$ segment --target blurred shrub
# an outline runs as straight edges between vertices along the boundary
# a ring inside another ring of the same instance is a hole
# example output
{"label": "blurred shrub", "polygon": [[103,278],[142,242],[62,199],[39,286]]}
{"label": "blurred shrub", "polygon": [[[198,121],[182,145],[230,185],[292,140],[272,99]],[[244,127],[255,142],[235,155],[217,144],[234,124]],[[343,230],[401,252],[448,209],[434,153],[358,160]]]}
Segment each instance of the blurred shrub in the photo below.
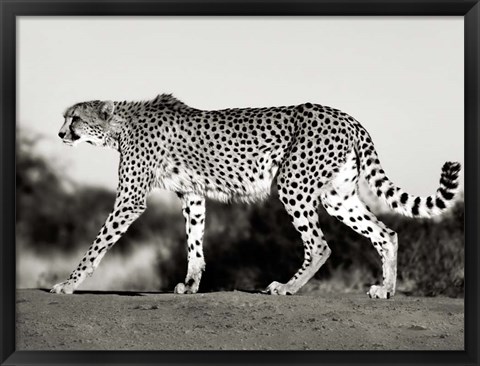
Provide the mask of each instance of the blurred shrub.
{"label": "blurred shrub", "polygon": [[16,170],[16,178],[17,236],[28,242],[33,250],[45,251],[51,248],[62,251],[72,251],[74,243],[92,239],[105,219],[116,194],[105,189],[94,187],[74,187],[68,190],[68,184],[53,165],[35,152],[35,145],[40,137],[27,135],[20,131],[17,143]]}
{"label": "blurred shrub", "polygon": [[[44,278],[56,278],[66,275],[64,265],[60,270],[55,254],[64,260],[73,261],[67,267],[73,269],[77,261],[71,255],[80,256],[94,239],[113,205],[116,193],[102,188],[81,186],[68,182],[54,165],[35,152],[36,136],[27,136],[19,130],[17,145],[17,246],[19,259],[27,259],[25,268],[33,265],[34,257],[49,272],[38,275]],[[303,245],[286,212],[274,192],[272,197],[264,202],[253,205],[235,204],[227,205],[207,200],[207,214],[205,236],[205,254],[207,265],[200,291],[243,289],[262,289],[274,280],[286,282],[301,265],[303,258]],[[434,220],[415,220],[391,214],[377,216],[399,234],[398,267],[399,289],[411,294],[433,296],[437,295],[462,296],[464,287],[464,204],[462,199],[448,214]],[[120,266],[125,281],[119,284],[117,275],[111,285],[118,289],[145,290],[154,284],[160,287],[149,289],[171,291],[176,284],[184,279],[187,267],[184,222],[181,212],[173,212],[152,204],[132,226],[107,257],[114,255],[111,266]],[[323,283],[335,282],[334,288],[361,289],[381,280],[381,263],[377,253],[369,241],[327,214],[319,208],[320,224],[333,253],[315,277]],[[148,268],[153,267],[148,281],[144,270],[141,276],[135,276],[139,265],[139,246],[150,248],[143,252],[157,257],[148,262]],[[308,288],[315,288],[315,281],[311,281]],[[108,288],[109,283],[102,283],[102,289]]]}

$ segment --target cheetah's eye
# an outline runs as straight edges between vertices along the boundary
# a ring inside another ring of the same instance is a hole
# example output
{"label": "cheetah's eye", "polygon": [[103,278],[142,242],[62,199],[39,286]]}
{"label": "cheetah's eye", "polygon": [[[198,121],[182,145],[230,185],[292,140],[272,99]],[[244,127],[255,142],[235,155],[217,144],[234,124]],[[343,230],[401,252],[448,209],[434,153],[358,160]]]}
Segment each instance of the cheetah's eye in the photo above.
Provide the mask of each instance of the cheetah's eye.
{"label": "cheetah's eye", "polygon": [[80,120],[80,117],[76,116],[73,116],[71,121],[74,122],[76,122]]}

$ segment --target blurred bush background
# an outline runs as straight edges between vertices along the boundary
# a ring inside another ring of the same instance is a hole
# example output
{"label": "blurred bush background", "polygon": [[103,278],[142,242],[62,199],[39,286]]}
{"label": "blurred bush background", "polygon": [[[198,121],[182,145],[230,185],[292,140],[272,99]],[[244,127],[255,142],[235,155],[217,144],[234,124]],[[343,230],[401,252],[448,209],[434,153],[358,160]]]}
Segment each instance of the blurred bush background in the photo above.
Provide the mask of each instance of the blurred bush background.
{"label": "blurred bush background", "polygon": [[[113,205],[115,192],[101,188],[76,184],[63,177],[59,168],[38,153],[35,148],[36,137],[17,131],[17,152],[16,192],[17,206],[16,228],[17,238],[17,288],[48,287],[66,278],[94,239]],[[303,258],[303,247],[300,239],[274,190],[272,197],[267,201],[252,205],[220,203],[208,200],[204,250],[207,264],[200,291],[264,289],[273,280],[286,282],[300,266]],[[186,243],[184,221],[178,205],[164,205],[150,199],[147,211],[132,225],[126,234],[110,251],[92,277],[87,279],[79,289],[105,290],[172,291],[175,285],[183,280],[186,273]],[[414,220],[390,213],[377,213],[379,218],[399,234],[398,265],[398,291],[412,295],[462,297],[464,289],[464,201],[462,196],[453,209],[440,218]],[[370,242],[330,216],[320,207],[321,226],[332,250],[332,256],[302,291],[366,291],[369,285],[379,283],[382,275],[380,259]]]}

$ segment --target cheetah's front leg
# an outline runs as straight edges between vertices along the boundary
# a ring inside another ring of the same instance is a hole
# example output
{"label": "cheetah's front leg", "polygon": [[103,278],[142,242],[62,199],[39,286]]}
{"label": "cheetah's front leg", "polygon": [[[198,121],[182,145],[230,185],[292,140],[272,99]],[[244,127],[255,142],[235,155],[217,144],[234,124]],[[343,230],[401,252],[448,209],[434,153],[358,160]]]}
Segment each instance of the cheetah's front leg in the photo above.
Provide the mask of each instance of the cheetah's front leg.
{"label": "cheetah's front leg", "polygon": [[118,197],[115,203],[113,211],[111,212],[102,228],[98,234],[95,241],[90,247],[75,270],[71,274],[67,281],[54,285],[50,292],[55,293],[71,294],[84,280],[87,274],[91,276],[103,257],[106,253],[118,240],[136,218],[138,218],[145,209],[145,204],[140,204],[137,202],[132,202],[126,198]]}
{"label": "cheetah's front leg", "polygon": [[193,194],[189,194],[182,197],[182,210],[186,224],[186,229],[188,257],[188,264],[187,275],[184,283],[177,284],[174,291],[176,293],[196,293],[198,290],[202,274],[205,268],[205,262],[203,252],[203,240],[205,220],[205,199],[201,196]]}

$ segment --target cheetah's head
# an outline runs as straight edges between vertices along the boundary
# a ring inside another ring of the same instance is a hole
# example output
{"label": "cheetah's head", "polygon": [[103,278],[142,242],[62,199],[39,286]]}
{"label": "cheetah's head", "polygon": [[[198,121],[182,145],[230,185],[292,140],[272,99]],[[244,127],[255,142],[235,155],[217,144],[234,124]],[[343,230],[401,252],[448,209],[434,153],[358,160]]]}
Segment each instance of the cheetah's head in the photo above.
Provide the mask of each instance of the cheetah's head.
{"label": "cheetah's head", "polygon": [[73,146],[81,142],[86,142],[98,146],[106,146],[111,135],[114,123],[113,119],[114,105],[113,101],[90,101],[76,104],[67,109],[64,115],[65,120],[58,134],[64,143]]}

